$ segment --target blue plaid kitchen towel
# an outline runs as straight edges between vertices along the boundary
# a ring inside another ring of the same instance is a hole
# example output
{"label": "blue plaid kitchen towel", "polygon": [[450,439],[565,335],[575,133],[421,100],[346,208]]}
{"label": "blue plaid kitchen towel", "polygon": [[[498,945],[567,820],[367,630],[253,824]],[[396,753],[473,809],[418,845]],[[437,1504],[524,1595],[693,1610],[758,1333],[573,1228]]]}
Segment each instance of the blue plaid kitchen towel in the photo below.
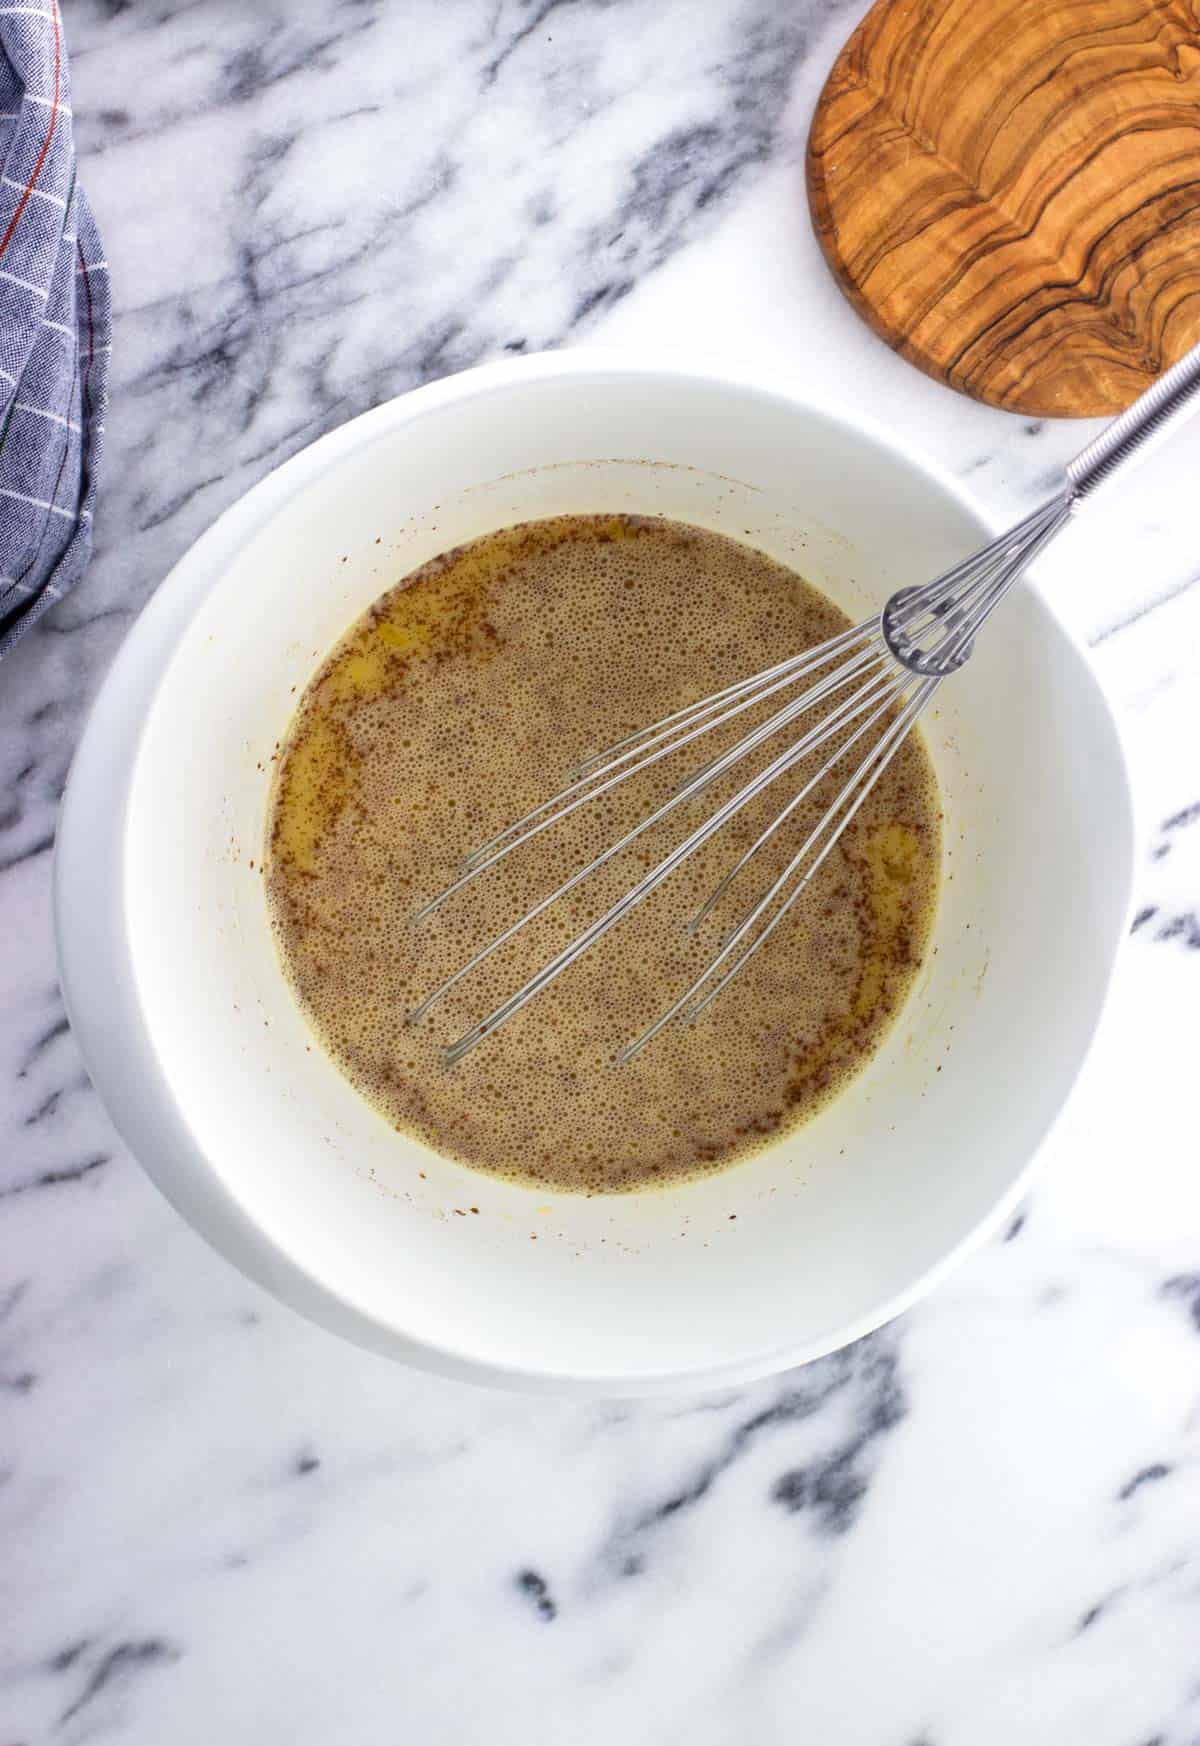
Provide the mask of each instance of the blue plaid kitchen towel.
{"label": "blue plaid kitchen towel", "polygon": [[27,628],[78,581],[90,557],[95,483],[103,432],[111,338],[111,301],[107,267],[94,218],[77,182],[67,58],[57,0],[10,4],[0,0],[0,371],[0,659]]}

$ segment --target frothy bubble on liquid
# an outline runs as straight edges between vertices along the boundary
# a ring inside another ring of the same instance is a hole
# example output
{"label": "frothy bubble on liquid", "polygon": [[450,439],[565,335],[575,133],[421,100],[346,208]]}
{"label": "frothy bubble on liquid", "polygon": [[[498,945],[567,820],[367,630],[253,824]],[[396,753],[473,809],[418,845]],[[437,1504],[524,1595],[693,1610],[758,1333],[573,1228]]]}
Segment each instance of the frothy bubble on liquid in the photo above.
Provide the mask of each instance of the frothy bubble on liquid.
{"label": "frothy bubble on liquid", "polygon": [[699,697],[847,628],[831,601],[771,558],[717,534],[647,517],[563,517],[504,530],[440,557],[386,594],[343,638],[304,695],[282,754],[269,834],[268,891],[284,967],[319,1037],[342,1070],[390,1123],[467,1164],[516,1180],[591,1192],[655,1186],[726,1167],[819,1110],[867,1061],[909,991],[931,928],[940,848],[936,783],[919,737],[911,736],[784,924],[697,1025],[668,1027],[631,1065],[613,1070],[613,1053],[642,1030],[709,961],[730,928],[793,854],[833,796],[823,783],[749,867],[696,936],[685,926],[713,886],[801,783],[795,774],[772,788],[597,946],[451,1072],[441,1066],[442,1047],[493,1009],[786,742],[774,740],[730,781],[680,808],[463,981],[415,1028],[404,1023],[407,1010],[503,928],[636,822],[777,702],[668,759],[513,853],[415,929],[412,912],[457,874],[462,855],[560,787],[579,760]]}

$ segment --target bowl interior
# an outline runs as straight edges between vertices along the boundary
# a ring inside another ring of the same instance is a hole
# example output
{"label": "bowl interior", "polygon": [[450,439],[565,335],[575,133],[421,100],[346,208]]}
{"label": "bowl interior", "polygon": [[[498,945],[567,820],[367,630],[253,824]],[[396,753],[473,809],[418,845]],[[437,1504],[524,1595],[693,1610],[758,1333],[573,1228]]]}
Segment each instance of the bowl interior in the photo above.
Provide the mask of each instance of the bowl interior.
{"label": "bowl interior", "polygon": [[303,1307],[306,1277],[410,1358],[610,1386],[748,1372],[820,1352],[884,1318],[1009,1195],[1074,1077],[1098,1013],[1127,895],[1130,834],[1123,768],[1108,713],[1084,662],[1032,594],[1016,594],[992,622],[967,672],[942,687],[924,731],[940,777],[946,813],[944,881],[933,946],[902,1018],[854,1088],[807,1126],[728,1174],[677,1191],[593,1200],[528,1191],[474,1174],[395,1134],[316,1047],[278,966],[259,871],[273,754],[304,686],[338,635],[385,587],[440,550],[506,523],[571,510],[661,513],[727,532],[792,564],[858,617],[897,585],[924,580],[979,540],[980,524],[946,489],[874,436],[770,394],[703,378],[582,367],[557,376],[517,375],[378,415],[272,513],[211,584],[162,674],[140,741],[126,826],[124,906],[137,991],[163,1076],[210,1169],[273,1251],[298,1265],[280,1287]]}

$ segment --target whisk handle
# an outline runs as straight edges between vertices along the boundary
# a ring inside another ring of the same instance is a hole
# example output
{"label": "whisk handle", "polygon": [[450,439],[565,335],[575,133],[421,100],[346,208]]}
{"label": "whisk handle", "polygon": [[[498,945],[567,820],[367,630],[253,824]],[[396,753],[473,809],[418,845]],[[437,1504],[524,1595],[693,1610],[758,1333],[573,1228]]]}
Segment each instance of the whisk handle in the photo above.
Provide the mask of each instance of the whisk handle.
{"label": "whisk handle", "polygon": [[1100,487],[1141,460],[1160,442],[1200,409],[1200,345],[1195,346],[1161,376],[1076,457],[1066,468],[1072,506],[1079,506]]}

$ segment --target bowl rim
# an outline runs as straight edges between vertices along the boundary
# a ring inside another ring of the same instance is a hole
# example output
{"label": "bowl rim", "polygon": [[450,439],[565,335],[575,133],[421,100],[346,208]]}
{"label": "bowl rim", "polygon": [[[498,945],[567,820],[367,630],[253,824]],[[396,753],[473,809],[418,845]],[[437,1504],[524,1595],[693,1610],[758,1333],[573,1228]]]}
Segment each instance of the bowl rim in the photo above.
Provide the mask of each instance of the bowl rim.
{"label": "bowl rim", "polygon": [[231,557],[316,476],[380,435],[457,401],[552,377],[629,377],[710,384],[825,418],[856,437],[895,453],[974,521],[985,536],[996,531],[962,484],[918,450],[902,448],[882,424],[791,385],[768,385],[744,368],[703,366],[631,352],[577,348],[485,363],[404,393],[328,432],[268,474],[218,517],[171,568],[131,627],[101,685],[72,759],[56,837],[52,899],[60,982],[69,1021],[102,1102],[123,1140],[173,1206],[225,1257],[297,1312],[366,1348],[451,1377],[530,1391],[605,1396],[691,1391],[749,1381],[826,1355],[868,1334],[913,1306],[1007,1218],[1025,1192],[1047,1139],[1068,1105],[1108,1005],[1120,939],[1127,933],[1132,905],[1136,819],[1126,751],[1110,701],[1078,638],[1035,582],[1031,593],[1094,685],[1108,731],[1123,804],[1109,830],[1122,835],[1125,886],[1121,928],[1108,943],[1106,976],[1069,1088],[1002,1196],[945,1254],[902,1289],[853,1318],[806,1339],[785,1341],[750,1357],[679,1371],[599,1374],[503,1364],[413,1334],[318,1276],[301,1257],[283,1249],[224,1186],[192,1135],[159,1059],[137,989],[124,901],[128,807],[143,735],[173,653]]}

